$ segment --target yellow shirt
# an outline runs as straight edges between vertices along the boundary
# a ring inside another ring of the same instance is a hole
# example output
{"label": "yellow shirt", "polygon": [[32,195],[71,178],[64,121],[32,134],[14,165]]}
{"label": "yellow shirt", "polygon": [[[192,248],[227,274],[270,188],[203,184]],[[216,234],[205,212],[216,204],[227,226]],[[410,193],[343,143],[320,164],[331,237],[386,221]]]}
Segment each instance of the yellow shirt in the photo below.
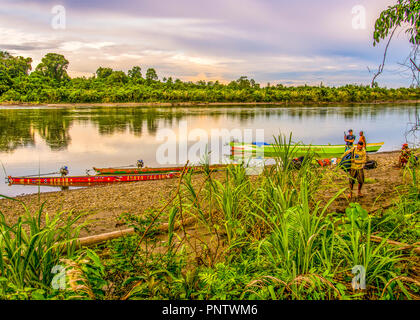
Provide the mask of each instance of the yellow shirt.
{"label": "yellow shirt", "polygon": [[351,169],[360,170],[358,169],[363,169],[366,162],[366,150],[362,148],[363,149],[359,150],[355,147],[344,153],[343,157],[348,154],[353,152],[354,149],[354,158],[352,157]]}

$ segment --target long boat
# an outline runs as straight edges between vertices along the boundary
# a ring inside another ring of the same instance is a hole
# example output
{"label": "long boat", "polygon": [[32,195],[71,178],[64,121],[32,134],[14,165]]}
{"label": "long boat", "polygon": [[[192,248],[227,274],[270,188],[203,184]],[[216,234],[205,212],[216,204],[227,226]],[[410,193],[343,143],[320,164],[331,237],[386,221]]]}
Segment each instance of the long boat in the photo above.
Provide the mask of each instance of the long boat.
{"label": "long boat", "polygon": [[[98,174],[105,175],[133,174],[156,174],[163,173],[178,172],[178,173],[182,171],[184,167],[172,167],[150,168],[100,168],[92,167]],[[203,166],[191,166],[186,168],[188,171],[192,171],[196,173],[205,171]],[[228,166],[222,164],[218,165],[209,165],[210,170],[219,170],[224,169]]]}
{"label": "long boat", "polygon": [[[294,156],[298,157],[306,155],[309,152],[313,152],[317,158],[329,158],[338,157],[342,156],[345,151],[346,145],[298,145],[291,145],[290,150]],[[277,152],[282,150],[282,145],[277,146],[272,144],[262,143],[244,143],[230,142],[231,150],[231,155],[247,154],[260,155],[266,157],[275,156]],[[367,144],[366,151],[369,153],[377,152],[384,145],[384,141],[380,143],[373,143]]]}
{"label": "long boat", "polygon": [[85,186],[105,184],[116,183],[142,181],[159,180],[175,178],[179,176],[179,173],[165,173],[161,174],[154,174],[132,175],[104,176],[80,176],[58,177],[13,177],[9,176],[8,179],[9,185],[33,185],[56,186]]}

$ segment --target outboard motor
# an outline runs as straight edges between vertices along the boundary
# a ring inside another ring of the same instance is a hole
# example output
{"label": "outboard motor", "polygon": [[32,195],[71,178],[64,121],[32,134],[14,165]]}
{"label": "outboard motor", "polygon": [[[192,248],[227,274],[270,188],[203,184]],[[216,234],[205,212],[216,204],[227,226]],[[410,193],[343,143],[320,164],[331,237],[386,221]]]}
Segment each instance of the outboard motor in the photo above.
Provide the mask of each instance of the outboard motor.
{"label": "outboard motor", "polygon": [[69,170],[67,166],[64,166],[60,168],[60,173],[62,177],[67,176],[69,174]]}
{"label": "outboard motor", "polygon": [[143,168],[144,166],[144,161],[142,160],[138,160],[137,163],[137,167],[139,168]]}

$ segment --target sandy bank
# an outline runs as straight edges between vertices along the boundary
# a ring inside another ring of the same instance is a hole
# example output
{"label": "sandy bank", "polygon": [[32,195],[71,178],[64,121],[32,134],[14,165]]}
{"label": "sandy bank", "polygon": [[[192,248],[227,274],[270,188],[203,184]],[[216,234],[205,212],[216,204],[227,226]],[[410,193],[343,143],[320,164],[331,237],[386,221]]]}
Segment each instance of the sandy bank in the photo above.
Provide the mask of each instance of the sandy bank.
{"label": "sandy bank", "polygon": [[[18,199],[24,201],[28,208],[34,213],[41,203],[45,202],[45,212],[52,214],[58,211],[72,211],[78,213],[88,213],[87,218],[92,221],[87,230],[83,231],[82,236],[104,233],[126,228],[127,227],[120,224],[119,216],[124,213],[143,214],[148,208],[161,208],[170,197],[170,195],[177,187],[178,179],[149,181],[92,187],[83,189],[71,190],[29,195],[19,196]],[[364,187],[365,197],[356,200],[369,210],[373,210],[391,204],[396,195],[395,188],[403,183],[403,173],[401,169],[395,167],[399,153],[394,151],[369,155],[370,158],[378,161],[378,168],[366,171],[367,182]],[[0,203],[0,210],[10,222],[16,221],[18,216],[23,214],[23,208],[18,202],[3,199]],[[347,180],[343,178],[334,178],[334,188],[327,187],[320,193],[319,197],[322,201],[328,199],[338,190],[347,186]],[[331,209],[338,212],[343,212],[348,205],[349,201],[346,196],[347,192],[333,203]],[[194,184],[198,184],[203,179],[202,175],[198,174],[193,177]],[[223,179],[224,172],[215,173],[216,178]],[[320,170],[331,170],[328,168],[320,168]]]}

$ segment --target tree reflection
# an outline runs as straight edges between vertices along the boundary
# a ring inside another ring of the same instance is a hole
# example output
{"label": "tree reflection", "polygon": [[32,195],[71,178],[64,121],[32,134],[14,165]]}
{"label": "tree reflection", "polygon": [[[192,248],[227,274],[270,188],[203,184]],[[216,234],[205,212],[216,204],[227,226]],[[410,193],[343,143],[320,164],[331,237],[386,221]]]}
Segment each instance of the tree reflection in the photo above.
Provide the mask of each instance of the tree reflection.
{"label": "tree reflection", "polygon": [[35,142],[33,130],[30,123],[23,121],[22,117],[19,117],[19,112],[14,112],[11,110],[3,110],[0,114],[0,151],[5,152],[10,152],[20,147],[34,146]]}
{"label": "tree reflection", "polygon": [[69,132],[73,118],[70,111],[66,109],[53,109],[55,110],[40,109],[37,115],[34,119],[33,126],[37,132],[43,139],[51,149],[51,150],[56,151],[62,150],[67,148],[71,140]]}
{"label": "tree reflection", "polygon": [[133,135],[140,137],[145,127],[149,134],[153,136],[161,126],[169,127],[186,118],[206,117],[216,120],[221,117],[231,121],[237,121],[242,124],[257,119],[267,119],[273,116],[277,119],[292,118],[302,119],[302,121],[314,121],[328,117],[339,117],[349,120],[367,117],[374,118],[385,113],[404,113],[414,107],[382,105],[347,105],[340,107],[328,105],[283,106],[277,107],[257,105],[253,106],[205,107],[178,108],[116,107],[68,108],[51,109],[47,108],[7,109],[0,109],[0,152],[10,152],[22,147],[34,146],[36,134],[40,136],[52,150],[62,150],[67,148],[71,141],[69,131],[73,124],[93,124],[97,129],[100,135],[109,135],[128,132]]}

